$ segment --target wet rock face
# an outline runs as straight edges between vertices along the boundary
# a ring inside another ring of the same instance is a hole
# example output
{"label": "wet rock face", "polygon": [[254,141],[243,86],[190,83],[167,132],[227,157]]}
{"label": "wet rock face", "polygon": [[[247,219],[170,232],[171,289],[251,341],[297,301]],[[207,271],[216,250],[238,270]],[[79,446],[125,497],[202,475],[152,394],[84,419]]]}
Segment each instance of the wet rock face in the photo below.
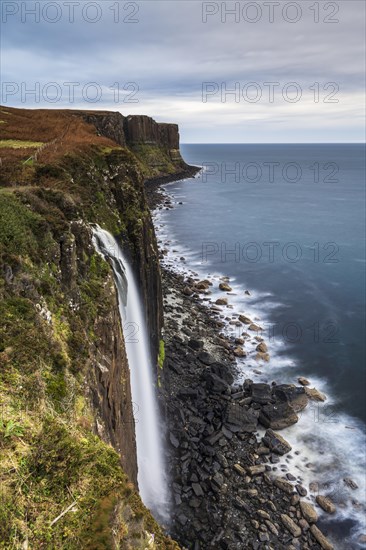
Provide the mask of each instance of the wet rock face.
{"label": "wet rock face", "polygon": [[94,408],[97,414],[96,429],[99,436],[108,442],[119,452],[123,469],[137,487],[137,462],[135,432],[131,389],[130,385],[129,370],[124,340],[119,317],[118,300],[112,278],[107,286],[113,306],[109,311],[97,317],[95,321],[95,332],[99,346],[94,351],[95,361],[91,366],[89,373],[89,386]]}
{"label": "wet rock face", "polygon": [[[135,218],[134,223],[127,228],[127,235],[122,236],[121,243],[130,255],[134,270],[139,282],[145,306],[147,321],[149,329],[152,353],[154,358],[158,356],[160,336],[163,324],[162,295],[158,247],[144,189],[144,183],[138,171],[131,170],[128,174],[123,172],[123,162],[119,165],[111,166],[111,177],[106,180],[107,185],[113,192],[115,203],[122,220],[130,215],[130,209],[134,208]],[[177,175],[189,168],[182,160],[179,151],[179,135],[178,126],[174,124],[159,124],[150,117],[141,115],[124,117],[119,113],[97,112],[82,112],[82,117],[89,123],[95,126],[99,134],[114,140],[121,145],[133,148],[134,145],[151,145],[163,152],[166,159],[176,167]],[[125,181],[133,178],[130,186],[125,186]],[[167,177],[163,171],[162,178]]]}
{"label": "wet rock face", "polygon": [[[134,421],[130,383],[129,370],[123,334],[120,321],[117,295],[113,280],[112,273],[110,273],[103,288],[105,303],[110,304],[109,308],[99,308],[94,323],[95,344],[88,350],[88,359],[86,359],[86,390],[95,413],[94,429],[97,434],[120,454],[122,467],[132,481],[137,485],[137,463]],[[80,297],[77,283],[85,278],[88,270],[88,263],[85,259],[91,257],[95,252],[90,228],[84,223],[74,221],[69,224],[69,231],[63,234],[60,240],[60,249],[59,262],[61,274],[61,282],[64,288],[67,298],[76,304],[80,304]]]}

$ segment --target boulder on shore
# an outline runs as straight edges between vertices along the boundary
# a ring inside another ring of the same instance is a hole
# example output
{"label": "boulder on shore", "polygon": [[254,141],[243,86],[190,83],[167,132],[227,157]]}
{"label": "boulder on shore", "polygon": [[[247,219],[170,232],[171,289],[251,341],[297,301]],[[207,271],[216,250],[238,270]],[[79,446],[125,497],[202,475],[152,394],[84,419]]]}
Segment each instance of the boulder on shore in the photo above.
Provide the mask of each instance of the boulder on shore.
{"label": "boulder on shore", "polygon": [[215,374],[209,369],[206,369],[204,372],[202,377],[205,382],[208,389],[214,393],[226,393],[230,387],[228,383],[224,380]]}
{"label": "boulder on shore", "polygon": [[205,279],[207,280],[203,280],[196,283],[195,287],[199,290],[208,290],[209,286],[212,286],[212,284],[209,280]]}
{"label": "boulder on shore", "polygon": [[269,428],[276,430],[280,430],[292,425],[298,422],[298,417],[293,408],[287,403],[277,403],[275,404],[270,404],[266,405],[261,409],[259,417],[259,421],[264,427]]}
{"label": "boulder on shore", "polygon": [[200,352],[198,355],[198,359],[204,364],[208,366],[214,363],[215,361],[212,355],[205,351],[200,351]]}
{"label": "boulder on shore", "polygon": [[223,291],[230,292],[232,291],[232,289],[228,283],[225,283],[223,282],[219,284],[219,289]]}
{"label": "boulder on shore", "polygon": [[263,353],[267,353],[268,349],[267,344],[266,346],[265,342],[261,342],[257,345],[256,350],[257,351]]}
{"label": "boulder on shore", "polygon": [[271,429],[268,429],[265,433],[264,437],[262,439],[263,443],[273,452],[279,455],[283,455],[291,451],[292,449],[291,445],[280,435],[275,432]]}
{"label": "boulder on shore", "polygon": [[271,388],[268,384],[262,383],[252,383],[249,388],[253,403],[254,402],[260,404],[268,404],[272,399]]}
{"label": "boulder on shore", "polygon": [[282,522],[287,530],[295,537],[300,537],[302,533],[301,529],[289,516],[285,514],[281,514],[281,518]]}
{"label": "boulder on shore", "polygon": [[316,501],[319,506],[326,512],[330,514],[332,514],[336,512],[336,508],[334,504],[331,500],[331,499],[325,496],[319,495],[316,496]]}
{"label": "boulder on shore", "polygon": [[194,339],[190,339],[188,342],[188,346],[192,349],[197,351],[203,348],[203,341],[198,340]]}
{"label": "boulder on shore", "polygon": [[250,330],[255,332],[259,332],[263,330],[260,326],[255,324],[256,323],[251,323],[248,328]]}
{"label": "boulder on shore", "polygon": [[304,501],[300,501],[300,508],[303,516],[306,520],[309,523],[313,523],[317,522],[318,518],[318,514],[314,508],[311,504]]}
{"label": "boulder on shore", "polygon": [[186,296],[191,296],[193,293],[194,292],[192,288],[188,286],[185,286],[183,290],[183,294]]}
{"label": "boulder on shore", "polygon": [[228,366],[223,363],[217,362],[215,362],[211,364],[209,368],[212,373],[218,376],[226,382],[231,385],[234,381],[234,377],[231,371],[229,366]]}
{"label": "boulder on shore", "polygon": [[313,388],[305,387],[305,392],[308,397],[313,400],[323,402],[326,400],[326,396],[315,388]]}
{"label": "boulder on shore", "polygon": [[281,478],[276,478],[274,481],[274,485],[284,492],[290,495],[294,492],[294,487],[287,479],[279,477]]}
{"label": "boulder on shore", "polygon": [[334,550],[333,546],[315,524],[310,527],[310,530],[312,534],[323,550]]}
{"label": "boulder on shore", "polygon": [[252,476],[257,475],[263,474],[266,470],[266,469],[265,465],[261,464],[259,465],[247,466],[247,470],[248,474]]}
{"label": "boulder on shore", "polygon": [[355,490],[359,487],[358,486],[356,482],[350,478],[348,477],[347,477],[343,479],[344,482],[350,489]]}
{"label": "boulder on shore", "polygon": [[246,357],[247,353],[246,352],[241,346],[237,346],[233,351],[234,355],[237,357]]}
{"label": "boulder on shore", "polygon": [[305,392],[305,388],[296,386],[291,384],[282,384],[276,386],[273,390],[273,394],[277,401],[290,404],[289,405],[293,408],[295,412],[299,412],[303,410],[308,404],[309,400]]}
{"label": "boulder on shore", "polygon": [[240,321],[244,324],[251,325],[249,324],[253,324],[252,323],[251,319],[244,315],[239,315],[239,321]]}

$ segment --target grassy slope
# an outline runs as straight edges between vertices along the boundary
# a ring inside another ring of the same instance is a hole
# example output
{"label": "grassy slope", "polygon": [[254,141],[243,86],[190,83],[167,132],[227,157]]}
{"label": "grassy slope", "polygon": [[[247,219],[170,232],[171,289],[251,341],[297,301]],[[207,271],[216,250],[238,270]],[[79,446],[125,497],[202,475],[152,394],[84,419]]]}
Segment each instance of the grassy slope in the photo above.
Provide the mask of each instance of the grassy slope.
{"label": "grassy slope", "polygon": [[[161,531],[122,470],[118,454],[92,433],[93,414],[85,395],[84,385],[94,336],[94,320],[108,305],[107,281],[111,281],[110,267],[92,251],[87,251],[78,259],[83,276],[78,278],[74,293],[78,298],[77,307],[71,307],[69,295],[61,283],[59,248],[60,237],[70,236],[70,222],[81,219],[98,223],[115,233],[136,236],[145,214],[135,183],[149,169],[129,151],[104,138],[97,137],[93,129],[64,112],[50,111],[44,113],[6,109],[0,111],[2,139],[54,143],[43,149],[33,163],[24,163],[35,150],[2,148],[1,155],[3,168],[0,191],[0,461],[0,548],[22,548],[26,540],[31,548],[63,549],[148,548],[178,548]],[[52,521],[75,501],[76,505],[52,526]],[[123,208],[118,211],[115,205],[116,192],[123,200]],[[119,171],[115,187],[111,186],[112,175]]]}

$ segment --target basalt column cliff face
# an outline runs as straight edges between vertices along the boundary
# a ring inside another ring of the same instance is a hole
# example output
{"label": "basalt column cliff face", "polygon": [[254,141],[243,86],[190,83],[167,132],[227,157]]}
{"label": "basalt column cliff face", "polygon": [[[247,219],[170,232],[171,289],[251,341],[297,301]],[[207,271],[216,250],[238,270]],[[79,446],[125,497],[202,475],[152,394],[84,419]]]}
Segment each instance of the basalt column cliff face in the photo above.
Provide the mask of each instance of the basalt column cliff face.
{"label": "basalt column cliff face", "polygon": [[[151,149],[156,148],[160,150],[156,152],[160,160],[161,164],[153,161],[153,156],[151,156],[151,164],[150,168],[161,168],[162,175],[168,167],[167,161],[170,160],[175,163],[172,171],[176,171],[178,167],[184,168],[188,168],[181,156],[179,148],[179,141],[180,141],[178,125],[169,123],[158,123],[153,119],[145,115],[131,115],[126,117],[119,113],[103,112],[90,112],[80,111],[75,113],[83,117],[85,121],[95,126],[99,134],[112,139],[120,145],[129,147],[138,150],[140,146]],[[168,158],[164,159],[162,153],[166,153]]]}
{"label": "basalt column cliff face", "polygon": [[[130,226],[128,238],[121,241],[122,246],[127,247],[132,259],[136,274],[139,278],[141,289],[144,299],[151,339],[152,353],[157,357],[163,319],[162,314],[162,296],[157,247],[153,226],[145,198],[143,182],[148,179],[173,178],[184,175],[192,174],[192,168],[186,165],[181,156],[179,148],[179,130],[177,124],[158,123],[150,117],[141,115],[123,117],[120,113],[98,112],[85,112],[81,111],[75,113],[97,129],[98,135],[111,139],[133,151],[141,163],[139,167],[142,173],[135,176],[132,187],[125,185],[115,189],[115,195],[116,203],[123,216],[129,219],[134,227]],[[135,216],[131,221],[130,210],[134,209],[136,214],[140,213],[143,217]],[[115,165],[116,177],[121,167]],[[139,220],[139,228],[135,226]]]}
{"label": "basalt column cliff face", "polygon": [[[143,547],[174,549],[178,547],[162,531],[142,503],[136,491],[137,467],[134,422],[130,384],[130,372],[126,355],[123,330],[118,313],[118,301],[111,268],[94,250],[91,224],[96,223],[116,236],[134,267],[146,306],[153,354],[157,361],[162,323],[162,297],[157,245],[144,188],[145,181],[155,178],[173,177],[189,169],[180,157],[177,125],[158,124],[148,117],[123,117],[121,113],[14,109],[0,107],[1,151],[0,200],[0,397],[2,409],[0,440],[2,495],[0,506],[0,539],[17,546],[46,547],[51,539],[53,548],[128,548],[138,539]],[[62,521],[52,522],[72,504],[76,511],[62,515]]]}
{"label": "basalt column cliff face", "polygon": [[179,134],[178,125],[174,124],[158,123],[148,116],[141,115],[139,116],[130,116],[125,119],[124,124],[126,138],[128,143],[131,147],[143,144],[144,145],[156,146],[166,150],[173,161],[183,162],[179,150]]}

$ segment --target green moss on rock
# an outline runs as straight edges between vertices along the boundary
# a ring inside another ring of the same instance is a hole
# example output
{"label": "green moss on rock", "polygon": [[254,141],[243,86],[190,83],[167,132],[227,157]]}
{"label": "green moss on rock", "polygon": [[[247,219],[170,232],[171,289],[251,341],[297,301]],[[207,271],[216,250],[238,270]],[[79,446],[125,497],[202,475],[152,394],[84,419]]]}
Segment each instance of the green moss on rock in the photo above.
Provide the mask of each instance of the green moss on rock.
{"label": "green moss on rock", "polygon": [[158,364],[160,369],[162,369],[164,364],[165,358],[165,347],[164,340],[161,339],[159,343],[159,349]]}

